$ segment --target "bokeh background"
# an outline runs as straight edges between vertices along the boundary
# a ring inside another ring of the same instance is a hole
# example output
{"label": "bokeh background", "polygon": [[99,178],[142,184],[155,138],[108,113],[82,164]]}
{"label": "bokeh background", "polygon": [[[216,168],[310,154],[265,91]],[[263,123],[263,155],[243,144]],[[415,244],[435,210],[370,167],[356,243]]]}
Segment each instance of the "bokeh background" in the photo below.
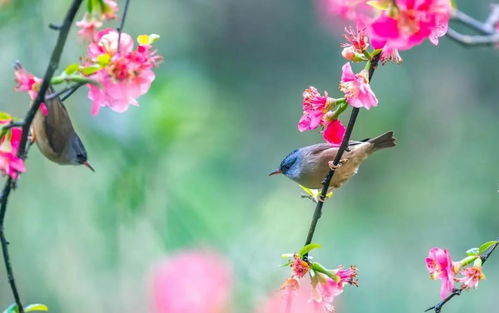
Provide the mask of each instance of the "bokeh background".
{"label": "bokeh background", "polygon": [[[334,31],[322,21],[312,1],[258,0],[144,0],[132,1],[125,30],[134,36],[144,33],[157,33],[162,36],[156,46],[165,60],[149,93],[139,99],[140,105],[120,114],[105,109],[92,118],[85,88],[79,91],[66,103],[97,173],[82,167],[61,167],[47,161],[34,147],[27,162],[28,169],[10,199],[7,228],[16,277],[25,303],[45,302],[52,312],[150,312],[150,268],[166,257],[185,249],[210,248],[225,256],[233,268],[232,312],[253,312],[289,274],[289,270],[281,267],[280,254],[298,250],[304,242],[314,205],[300,196],[301,190],[285,177],[266,176],[291,149],[322,141],[319,132],[299,133],[295,126],[301,114],[301,92],[310,84],[338,96],[337,86],[343,61],[339,52],[341,22]],[[498,99],[499,57],[496,48],[464,48],[444,37],[437,49],[427,43],[403,54],[403,65],[385,65],[376,72],[372,85],[380,101],[379,108],[361,112],[353,137],[360,139],[394,129],[399,143],[396,149],[382,151],[365,162],[357,176],[336,193],[333,200],[327,203],[314,240],[324,246],[313,254],[327,266],[355,264],[360,268],[360,288],[349,288],[337,301],[339,312],[420,312],[438,301],[439,282],[430,281],[423,261],[432,246],[447,247],[455,259],[461,258],[466,250],[499,235]],[[57,34],[46,26],[61,20],[69,1],[13,1],[0,8],[0,37],[3,42],[0,57],[0,109],[21,116],[29,103],[26,95],[14,92],[12,65],[17,58],[38,77],[43,74]],[[456,299],[445,308],[445,312],[496,312],[499,304],[499,254],[486,265],[487,280],[481,283],[479,290]],[[74,62],[84,49],[73,29],[60,66]],[[463,10],[481,19],[488,14],[489,0],[468,2],[457,1]],[[12,302],[3,267],[0,271],[0,308]]]}

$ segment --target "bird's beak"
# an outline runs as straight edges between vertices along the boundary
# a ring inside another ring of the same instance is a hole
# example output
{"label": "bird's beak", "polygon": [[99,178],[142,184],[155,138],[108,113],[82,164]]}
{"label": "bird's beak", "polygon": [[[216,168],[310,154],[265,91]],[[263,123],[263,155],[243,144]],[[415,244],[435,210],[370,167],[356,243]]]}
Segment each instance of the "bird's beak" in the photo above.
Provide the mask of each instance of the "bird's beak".
{"label": "bird's beak", "polygon": [[271,176],[277,174],[282,174],[282,171],[279,169],[278,169],[274,171],[270,173],[269,172],[269,176]]}
{"label": "bird's beak", "polygon": [[85,163],[81,163],[90,169],[91,171],[95,172],[95,170],[91,164],[87,161],[83,162]]}

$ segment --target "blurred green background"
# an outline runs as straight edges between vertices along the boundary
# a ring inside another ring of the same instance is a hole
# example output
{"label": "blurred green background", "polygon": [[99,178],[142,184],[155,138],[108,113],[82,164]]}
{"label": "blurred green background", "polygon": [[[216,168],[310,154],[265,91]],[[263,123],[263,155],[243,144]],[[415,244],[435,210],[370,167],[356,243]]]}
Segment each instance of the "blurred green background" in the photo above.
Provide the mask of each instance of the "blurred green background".
{"label": "blurred green background", "polygon": [[[90,116],[90,103],[83,88],[66,103],[97,173],[82,167],[61,167],[49,162],[34,147],[27,162],[28,169],[10,199],[7,230],[15,272],[24,301],[46,303],[52,312],[148,312],[150,267],[166,255],[190,247],[212,247],[227,256],[235,266],[234,312],[253,312],[255,307],[289,275],[289,269],[279,268],[281,253],[297,251],[304,241],[314,207],[310,201],[300,199],[300,188],[283,177],[267,176],[293,148],[322,141],[319,132],[299,133],[295,126],[301,114],[301,92],[311,85],[336,95],[343,60],[340,55],[341,36],[335,35],[320,21],[312,1],[258,0],[146,0],[132,1],[125,31],[134,36],[144,33],[157,33],[162,36],[156,46],[166,61],[156,70],[157,78],[148,94],[139,99],[140,105],[120,114],[105,109],[96,117]],[[372,85],[380,101],[379,107],[368,111],[362,110],[353,137],[360,139],[394,129],[399,143],[396,149],[382,151],[365,162],[357,176],[336,193],[333,200],[327,203],[314,240],[324,247],[313,254],[326,266],[356,264],[360,270],[360,288],[350,288],[337,300],[339,312],[420,312],[438,301],[439,282],[430,281],[423,261],[432,246],[447,247],[456,260],[464,256],[464,251],[499,235],[498,98],[499,64],[498,51],[492,48],[464,48],[443,37],[438,49],[427,43],[403,54],[403,65],[385,65],[377,71]],[[57,35],[46,25],[60,22],[69,1],[14,1],[0,9],[0,37],[3,41],[0,61],[0,109],[21,117],[28,104],[28,96],[14,92],[12,65],[17,58],[31,71],[41,77]],[[444,312],[496,312],[499,304],[499,255],[493,256],[485,268],[487,279],[476,290],[449,303]],[[84,49],[72,30],[60,67],[74,62]],[[457,1],[464,11],[484,19],[489,9],[489,1]],[[6,307],[12,300],[2,265],[0,272],[0,306]]]}

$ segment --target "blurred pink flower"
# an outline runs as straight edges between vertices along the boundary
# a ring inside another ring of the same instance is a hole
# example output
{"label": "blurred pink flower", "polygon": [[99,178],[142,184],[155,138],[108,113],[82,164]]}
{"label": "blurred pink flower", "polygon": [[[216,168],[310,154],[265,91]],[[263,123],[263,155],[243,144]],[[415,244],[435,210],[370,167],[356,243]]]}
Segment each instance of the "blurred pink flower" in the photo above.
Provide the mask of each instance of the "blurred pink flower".
{"label": "blurred pink flower", "polygon": [[300,119],[298,125],[298,130],[301,132],[314,129],[323,124],[323,118],[324,114],[328,111],[329,106],[336,101],[332,98],[328,97],[328,93],[325,91],[323,97],[316,88],[311,86],[303,92],[303,99],[302,106],[304,111],[303,115]]}
{"label": "blurred pink flower", "polygon": [[[150,43],[143,43],[138,45],[137,50],[133,50],[134,46],[132,36],[122,32],[119,50],[118,43],[119,36],[117,31],[113,29],[106,29],[97,34],[94,42],[90,43],[88,49],[88,53],[90,60],[89,64],[96,63],[101,64],[102,68],[89,77],[100,83],[101,87],[93,85],[88,85],[89,89],[88,97],[92,100],[92,114],[96,115],[101,107],[108,107],[117,112],[123,112],[127,110],[130,104],[138,106],[137,98],[147,92],[155,78],[155,74],[152,70],[160,61],[161,59],[152,48]],[[105,64],[100,60],[106,60]]]}
{"label": "blurred pink flower", "polygon": [[[0,140],[0,172],[4,175],[9,175],[12,179],[17,179],[18,173],[25,172],[25,167],[24,162],[21,158],[17,157],[18,150],[22,133],[22,129],[18,127],[13,127],[10,131],[5,134]],[[10,123],[10,121],[2,120],[4,121],[0,121],[0,126]]]}
{"label": "blurred pink flower", "polygon": [[365,26],[373,12],[373,8],[367,4],[368,0],[318,0],[320,10],[325,12],[330,15],[338,16],[344,19],[354,21],[356,24],[356,26]]}
{"label": "blurred pink flower", "polygon": [[427,269],[429,270],[431,279],[441,279],[441,290],[440,295],[443,300],[453,291],[454,287],[454,281],[455,275],[453,262],[447,250],[444,250],[440,248],[433,248],[429,250],[428,256],[425,261]]}
{"label": "blurred pink flower", "polygon": [[376,97],[369,84],[368,75],[367,71],[364,70],[357,74],[353,73],[350,63],[345,63],[342,69],[342,75],[340,85],[340,90],[345,93],[345,97],[347,101],[351,106],[359,108],[363,107],[369,109],[378,105],[378,101]]}
{"label": "blurred pink flower", "polygon": [[116,19],[117,17],[118,5],[116,1],[114,0],[104,0],[104,3],[106,7],[103,13],[103,18],[107,20]]}
{"label": "blurred pink flower", "polygon": [[340,120],[336,119],[327,124],[323,132],[323,138],[334,146],[338,146],[342,143],[345,133],[346,130],[344,125],[342,124]]}
{"label": "blurred pink flower", "polygon": [[[26,70],[21,65],[16,65],[15,73],[15,77],[16,85],[15,90],[22,92],[27,92],[31,99],[34,100],[38,93],[42,80]],[[40,108],[41,112],[45,115],[48,115],[48,110],[44,103],[41,103]]]}
{"label": "blurred pink flower", "polygon": [[438,38],[446,34],[451,12],[451,7],[450,0],[396,0],[395,5],[382,12],[371,24],[369,33],[371,40],[378,43],[372,45],[383,45],[393,49],[406,50],[410,49],[415,46],[421,44],[424,40],[429,39],[434,45],[438,45]]}
{"label": "blurred pink flower", "polygon": [[102,22],[88,14],[85,14],[84,18],[80,21],[76,22],[76,26],[80,28],[79,32],[78,30],[78,35],[80,35],[84,40],[89,41],[93,41],[95,37],[97,29],[101,27],[102,27]]}
{"label": "blurred pink flower", "polygon": [[[257,313],[321,313],[326,312],[323,308],[314,301],[311,301],[312,289],[310,279],[306,276],[306,282],[300,287],[296,279],[290,278],[282,287],[282,291],[273,293],[263,304],[258,306],[256,310]],[[287,283],[290,281],[294,281],[294,283]]]}
{"label": "blurred pink flower", "polygon": [[483,274],[481,266],[471,266],[473,267],[468,267],[461,270],[459,274],[463,276],[458,278],[457,277],[456,281],[462,283],[461,288],[468,289],[475,288],[475,290],[478,286],[479,281],[485,278],[485,275]]}
{"label": "blurred pink flower", "polygon": [[229,265],[225,259],[214,252],[208,251],[191,250],[182,252],[173,257],[162,262],[153,270],[152,279],[153,313],[222,313],[227,312],[230,302],[230,294],[232,286],[232,273]]}

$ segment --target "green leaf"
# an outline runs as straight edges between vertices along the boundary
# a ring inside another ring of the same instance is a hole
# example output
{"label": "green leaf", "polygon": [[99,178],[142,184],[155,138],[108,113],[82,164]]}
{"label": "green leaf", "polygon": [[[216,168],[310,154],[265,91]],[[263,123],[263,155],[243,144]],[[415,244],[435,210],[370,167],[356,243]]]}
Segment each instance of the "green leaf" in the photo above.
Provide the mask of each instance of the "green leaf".
{"label": "green leaf", "polygon": [[479,249],[477,248],[472,248],[466,251],[467,256],[468,255],[471,256],[478,256],[479,254]]}
{"label": "green leaf", "polygon": [[19,312],[18,307],[16,304],[13,304],[9,306],[3,313],[17,313]]}
{"label": "green leaf", "polygon": [[106,53],[107,54],[101,54],[97,56],[97,62],[102,68],[110,63],[111,56],[110,55]]}
{"label": "green leaf", "polygon": [[87,12],[91,13],[93,9],[93,0],[87,0]]}
{"label": "green leaf", "polygon": [[320,246],[322,245],[315,243],[311,243],[301,248],[301,249],[298,254],[301,259],[305,254],[308,254],[311,250],[322,247]]}
{"label": "green leaf", "polygon": [[11,114],[10,116],[9,114],[4,112],[0,112],[0,121],[8,121],[12,120]]}
{"label": "green leaf", "polygon": [[322,273],[335,280],[338,278],[337,275],[336,275],[327,269],[319,263],[315,262],[311,265],[312,270]]}
{"label": "green leaf", "polygon": [[48,307],[46,305],[40,304],[33,304],[26,306],[24,309],[25,312],[44,311],[48,312]]}
{"label": "green leaf", "polygon": [[290,266],[293,262],[292,261],[288,261],[288,262],[281,265],[281,267],[286,267]]}
{"label": "green leaf", "polygon": [[95,73],[102,68],[98,65],[90,65],[92,66],[85,67],[81,69],[82,74],[86,75],[87,76],[91,75]]}
{"label": "green leaf", "polygon": [[64,71],[67,75],[70,75],[74,73],[79,70],[80,66],[79,64],[75,63],[74,63],[67,66]]}
{"label": "green leaf", "polygon": [[498,241],[490,241],[483,244],[479,247],[478,254],[482,254],[489,249],[489,248],[498,243]]}

